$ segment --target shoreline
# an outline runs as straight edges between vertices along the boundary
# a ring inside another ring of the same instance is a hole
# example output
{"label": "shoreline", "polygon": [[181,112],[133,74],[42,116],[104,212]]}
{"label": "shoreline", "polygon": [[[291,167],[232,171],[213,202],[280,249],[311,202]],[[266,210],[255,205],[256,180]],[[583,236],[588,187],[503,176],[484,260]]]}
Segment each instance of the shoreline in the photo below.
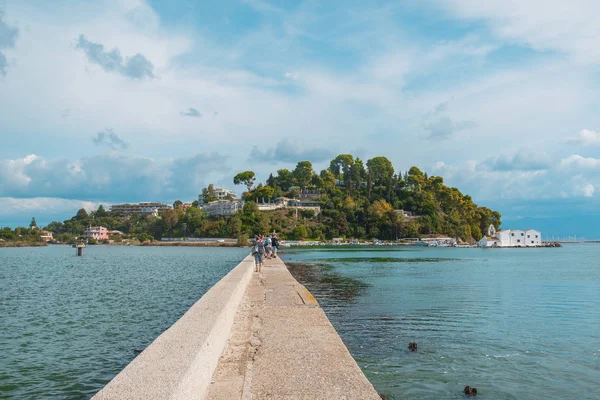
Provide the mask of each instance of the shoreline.
{"label": "shoreline", "polygon": [[[376,244],[372,243],[337,243],[315,242],[302,242],[291,241],[281,243],[280,249],[291,248],[343,248],[354,247],[358,248],[365,247],[394,247],[459,248],[482,249],[514,249],[559,248],[566,244],[589,244],[600,243],[600,241],[586,241],[569,243],[553,242],[547,242],[537,246],[513,246],[491,247],[482,247],[470,245],[444,246],[425,246],[421,244],[413,243],[389,243],[381,242]],[[150,247],[237,247],[242,248],[247,247],[251,247],[251,242],[246,245],[241,245],[231,239],[231,241],[154,241],[139,242],[137,241],[126,243],[89,244],[85,246],[114,246],[118,247],[125,246]],[[60,246],[71,246],[72,243],[29,242],[21,241],[6,241],[0,243],[0,248],[14,248],[37,247]]]}
{"label": "shoreline", "polygon": [[36,242],[14,241],[8,241],[6,242],[0,242],[0,248],[12,248],[33,247],[47,247],[48,245],[47,243],[43,242]]}
{"label": "shoreline", "polygon": [[[150,243],[146,242],[144,243],[128,243],[96,244],[89,244],[85,247],[92,247],[96,246],[101,247],[121,247],[125,246],[146,247],[241,247],[239,248],[250,247],[250,243],[246,246],[231,242],[154,242]],[[71,247],[73,243],[60,243],[28,242],[0,242],[0,248],[15,248],[38,247],[63,246]]]}
{"label": "shoreline", "polygon": [[184,242],[168,242],[157,241],[149,243],[141,243],[135,246],[147,246],[160,247],[164,246],[183,247],[250,247],[250,244],[246,245],[240,245],[234,242]]}

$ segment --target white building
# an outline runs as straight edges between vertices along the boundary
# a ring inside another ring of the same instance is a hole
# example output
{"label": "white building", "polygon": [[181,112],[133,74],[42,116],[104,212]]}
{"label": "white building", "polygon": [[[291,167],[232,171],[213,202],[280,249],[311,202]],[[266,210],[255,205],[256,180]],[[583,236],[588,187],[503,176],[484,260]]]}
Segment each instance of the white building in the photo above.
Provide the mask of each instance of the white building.
{"label": "white building", "polygon": [[542,245],[541,232],[538,231],[533,229],[528,229],[525,231],[525,235],[526,245],[529,246],[540,246]]}
{"label": "white building", "polygon": [[271,211],[279,209],[284,208],[284,205],[281,203],[257,203],[257,204],[259,211]]}
{"label": "white building", "polygon": [[513,230],[511,229],[496,231],[494,226],[490,225],[488,229],[488,234],[481,239],[478,243],[478,247],[524,247],[541,246],[541,232],[532,229],[522,230]]}
{"label": "white building", "polygon": [[115,204],[110,207],[110,211],[113,213],[125,216],[137,215],[158,216],[159,211],[172,208],[172,206],[163,203],[155,202],[141,202],[143,203],[125,204]]}
{"label": "white building", "polygon": [[40,241],[43,242],[49,242],[53,240],[53,233],[49,231],[43,230],[41,231],[40,232]]}
{"label": "white building", "polygon": [[316,216],[321,212],[320,201],[302,200],[301,201],[293,199],[287,203],[287,207],[290,208],[302,210],[312,210]]}
{"label": "white building", "polygon": [[[219,200],[225,200],[229,197],[230,197],[235,200],[237,198],[236,194],[232,191],[227,189],[221,188],[215,188],[214,190],[214,194],[218,201]],[[206,203],[205,202],[205,198],[204,196],[201,192],[198,197],[199,202],[202,204]]]}
{"label": "white building", "polygon": [[217,200],[203,205],[202,210],[209,216],[227,216],[235,214],[238,211],[242,209],[242,202],[239,200]]}

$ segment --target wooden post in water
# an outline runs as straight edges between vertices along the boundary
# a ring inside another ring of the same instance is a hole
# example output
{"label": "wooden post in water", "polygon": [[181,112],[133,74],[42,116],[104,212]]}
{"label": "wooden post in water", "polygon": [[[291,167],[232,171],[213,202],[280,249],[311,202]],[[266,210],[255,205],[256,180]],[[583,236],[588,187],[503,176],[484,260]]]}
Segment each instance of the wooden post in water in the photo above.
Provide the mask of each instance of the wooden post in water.
{"label": "wooden post in water", "polygon": [[83,243],[78,243],[80,244],[73,244],[73,248],[74,246],[76,249],[77,256],[82,256],[82,252],[84,247],[86,247],[87,246]]}

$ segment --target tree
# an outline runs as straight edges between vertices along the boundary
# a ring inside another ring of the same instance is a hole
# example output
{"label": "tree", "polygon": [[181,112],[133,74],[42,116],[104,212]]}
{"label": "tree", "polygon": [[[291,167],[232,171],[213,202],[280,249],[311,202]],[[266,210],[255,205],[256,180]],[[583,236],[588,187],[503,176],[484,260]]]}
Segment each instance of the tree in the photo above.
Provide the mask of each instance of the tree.
{"label": "tree", "polygon": [[278,185],[283,191],[288,191],[289,189],[292,185],[292,174],[289,170],[285,169],[281,169],[277,171],[277,177],[275,178]]}
{"label": "tree", "polygon": [[352,188],[359,189],[360,185],[363,178],[366,178],[365,174],[364,166],[362,160],[357,157],[352,165],[351,165],[347,174],[349,176],[344,175],[344,181],[347,188],[354,187]]}
{"label": "tree", "polygon": [[379,157],[375,157],[367,161],[367,166],[371,175],[373,182],[376,186],[387,186],[389,185],[394,174],[394,169],[392,163],[386,157],[380,156]]}
{"label": "tree", "polygon": [[253,200],[257,202],[267,201],[272,198],[275,192],[274,188],[270,186],[264,186],[263,187],[261,183],[256,189],[249,193],[246,198],[250,200]]}
{"label": "tree", "polygon": [[336,184],[336,180],[334,174],[329,170],[322,170],[320,174],[322,184],[321,189],[328,190],[332,190],[335,188]]}
{"label": "tree", "polygon": [[253,186],[256,179],[255,174],[253,171],[245,171],[237,174],[233,179],[234,184],[237,185],[242,184],[246,185],[248,192],[250,192],[251,191]]}
{"label": "tree", "polygon": [[31,221],[29,226],[31,230],[32,229],[37,229],[37,224],[34,216]]}
{"label": "tree", "polygon": [[295,228],[293,232],[294,237],[299,240],[302,240],[308,237],[308,233],[309,234],[307,229],[304,225],[300,225]]}
{"label": "tree", "polygon": [[390,214],[388,213],[392,211],[393,211],[393,207],[387,202],[384,200],[377,200],[373,202],[372,206],[372,210],[375,215],[379,218],[383,218]]}
{"label": "tree", "polygon": [[408,183],[414,188],[418,191],[420,191],[426,181],[425,176],[422,171],[418,168],[414,166],[413,165],[408,172],[407,179],[407,183]]}
{"label": "tree", "polygon": [[354,159],[352,155],[348,154],[341,154],[332,160],[331,160],[329,169],[338,180],[343,174],[347,174],[350,168],[354,163]]}
{"label": "tree", "polygon": [[168,232],[172,232],[172,228],[177,224],[178,220],[178,216],[177,212],[173,209],[166,209],[161,212],[161,217],[165,225],[168,229]]}
{"label": "tree", "polygon": [[75,219],[80,221],[83,220],[87,220],[89,217],[87,212],[84,208],[80,208],[82,209],[79,209],[75,217]]}
{"label": "tree", "polygon": [[202,189],[202,193],[204,201],[204,203],[208,203],[217,200],[213,184],[208,184],[208,188],[204,188]]}
{"label": "tree", "polygon": [[242,227],[242,231],[250,236],[253,236],[258,233],[265,234],[269,229],[268,221],[266,219],[265,214],[259,211],[257,203],[251,202],[246,202],[242,209],[241,215]]}
{"label": "tree", "polygon": [[183,204],[184,203],[180,200],[176,200],[173,204],[173,208],[176,209],[180,209]]}
{"label": "tree", "polygon": [[299,197],[300,191],[298,188],[293,188],[293,189],[289,191],[288,195],[290,196],[288,197],[294,198],[294,199]]}
{"label": "tree", "polygon": [[95,213],[95,216],[99,218],[107,217],[108,216],[108,212],[104,209],[103,205],[100,205]]}
{"label": "tree", "polygon": [[44,230],[47,230],[57,234],[65,232],[64,231],[64,224],[60,222],[54,221],[53,221],[44,228]]}
{"label": "tree", "polygon": [[185,223],[187,223],[188,230],[191,232],[194,232],[202,227],[203,222],[205,218],[204,213],[200,208],[191,207],[186,211],[184,219]]}
{"label": "tree", "polygon": [[276,186],[276,180],[272,173],[271,173],[268,178],[266,182],[266,185],[275,188]]}
{"label": "tree", "polygon": [[194,208],[198,208],[200,204],[198,200],[196,200],[192,202],[192,207]]}
{"label": "tree", "polygon": [[138,239],[140,242],[144,242],[148,241],[152,242],[154,239],[155,238],[151,235],[147,233],[144,232],[138,235]]}
{"label": "tree", "polygon": [[300,188],[303,189],[307,187],[310,182],[312,178],[313,173],[312,164],[308,161],[300,161],[292,173],[293,177]]}

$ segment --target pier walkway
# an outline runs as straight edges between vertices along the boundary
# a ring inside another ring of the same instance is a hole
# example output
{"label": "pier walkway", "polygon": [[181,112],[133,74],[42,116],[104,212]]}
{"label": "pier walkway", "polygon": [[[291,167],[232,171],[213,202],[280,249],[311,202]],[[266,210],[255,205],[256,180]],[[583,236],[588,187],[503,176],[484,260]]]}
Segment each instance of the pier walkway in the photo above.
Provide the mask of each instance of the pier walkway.
{"label": "pier walkway", "polygon": [[227,348],[218,365],[207,398],[211,400],[242,399],[344,399],[379,400],[379,396],[353,359],[332,325],[310,292],[297,282],[279,259],[266,261],[261,273],[254,273],[235,318],[234,324]]}
{"label": "pier walkway", "polygon": [[169,399],[173,400],[204,399],[218,400],[253,399],[342,399],[377,400],[381,398],[359,368],[314,297],[294,279],[280,259],[267,260],[261,273],[255,273],[252,256],[248,256],[189,309],[176,323],[163,333],[95,396],[96,400],[115,399]]}

